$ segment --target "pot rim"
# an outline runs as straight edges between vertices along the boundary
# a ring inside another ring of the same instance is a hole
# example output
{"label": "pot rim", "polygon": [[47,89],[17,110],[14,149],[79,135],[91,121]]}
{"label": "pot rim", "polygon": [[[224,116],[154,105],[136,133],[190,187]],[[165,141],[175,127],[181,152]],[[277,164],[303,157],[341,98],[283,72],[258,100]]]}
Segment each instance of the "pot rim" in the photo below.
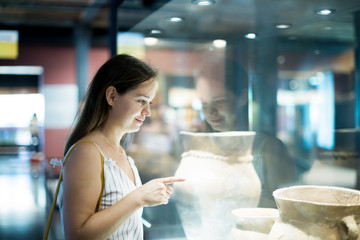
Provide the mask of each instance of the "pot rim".
{"label": "pot rim", "polygon": [[256,132],[254,131],[233,131],[215,132],[198,132],[184,131],[180,131],[180,135],[185,135],[201,137],[228,137],[247,136],[252,136],[256,135]]}
{"label": "pot rim", "polygon": [[318,202],[311,200],[297,199],[289,197],[279,196],[279,194],[288,190],[293,189],[308,189],[312,188],[319,189],[330,189],[344,191],[344,190],[347,192],[352,193],[360,198],[360,191],[358,190],[343,187],[331,186],[308,185],[300,185],[298,186],[294,186],[281,188],[274,191],[273,193],[273,197],[277,200],[293,201],[301,203],[305,203],[310,204],[322,206],[343,206],[341,207],[348,206],[358,206],[360,205],[360,201],[356,204],[346,204],[334,203]]}

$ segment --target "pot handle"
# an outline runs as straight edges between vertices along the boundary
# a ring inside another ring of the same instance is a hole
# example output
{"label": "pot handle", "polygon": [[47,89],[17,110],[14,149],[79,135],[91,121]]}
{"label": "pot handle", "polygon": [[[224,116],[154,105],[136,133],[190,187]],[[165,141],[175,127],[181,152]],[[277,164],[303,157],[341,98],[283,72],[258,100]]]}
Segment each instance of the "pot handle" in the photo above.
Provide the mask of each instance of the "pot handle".
{"label": "pot handle", "polygon": [[342,218],[340,222],[338,222],[337,227],[339,231],[341,240],[357,240],[359,235],[359,230],[356,222],[354,218],[354,216],[347,216],[343,218]]}

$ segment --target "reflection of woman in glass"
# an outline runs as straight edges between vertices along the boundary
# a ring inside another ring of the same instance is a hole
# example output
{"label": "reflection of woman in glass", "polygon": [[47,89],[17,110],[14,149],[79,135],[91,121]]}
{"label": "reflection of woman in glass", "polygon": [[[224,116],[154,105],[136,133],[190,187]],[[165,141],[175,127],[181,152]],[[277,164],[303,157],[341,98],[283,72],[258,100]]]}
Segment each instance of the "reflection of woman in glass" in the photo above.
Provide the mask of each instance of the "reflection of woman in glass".
{"label": "reflection of woman in glass", "polygon": [[237,101],[233,93],[227,94],[224,87],[223,82],[214,80],[200,75],[197,80],[196,84],[197,94],[202,103],[202,111],[204,115],[206,120],[212,128],[217,131],[227,131],[234,130],[236,126],[236,114],[234,114],[234,109],[231,109],[231,105],[229,103]]}
{"label": "reflection of woman in glass", "polygon": [[226,131],[232,129],[234,129],[236,120],[236,115],[228,113],[232,112],[228,103],[235,100],[233,94],[227,95],[225,92],[224,86],[221,81],[212,81],[211,79],[207,79],[201,76],[198,77],[196,85],[198,96],[201,101],[202,105],[202,111],[207,121],[214,130],[219,131]]}
{"label": "reflection of woman in glass", "polygon": [[[243,116],[239,116],[239,109],[248,104],[246,89],[238,91],[236,89],[229,87],[228,82],[225,82],[223,67],[223,62],[219,62],[215,65],[207,66],[197,73],[195,77],[196,81],[196,89],[197,95],[202,103],[202,111],[206,120],[214,131],[239,131],[248,129],[246,121]],[[257,132],[253,146],[254,166],[262,182],[262,196],[259,207],[275,207],[275,203],[272,196],[273,191],[282,186],[294,183],[295,179],[295,168],[291,158],[284,144],[278,139],[265,133]],[[247,76],[240,66],[241,70],[241,80],[247,82]]]}

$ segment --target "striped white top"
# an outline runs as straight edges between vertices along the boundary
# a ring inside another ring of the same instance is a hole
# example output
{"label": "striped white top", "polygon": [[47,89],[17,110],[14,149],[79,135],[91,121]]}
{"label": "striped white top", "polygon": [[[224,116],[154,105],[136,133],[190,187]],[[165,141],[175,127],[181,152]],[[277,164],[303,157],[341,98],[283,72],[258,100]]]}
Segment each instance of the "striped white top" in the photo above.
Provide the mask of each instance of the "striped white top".
{"label": "striped white top", "polygon": [[[133,182],[123,170],[119,167],[116,164],[112,159],[105,156],[100,149],[99,149],[104,158],[104,178],[105,180],[100,211],[107,208],[111,206],[117,202],[129,193],[142,185],[138,171],[132,158],[128,157],[129,162],[135,177],[136,186]],[[142,215],[143,209],[141,208],[129,217],[108,239],[111,240],[143,240],[143,236]],[[62,226],[63,227],[62,213],[63,191],[63,187],[61,182],[58,198],[58,203],[60,211]]]}
{"label": "striped white top", "polygon": [[[136,186],[134,184],[130,179],[126,173],[119,167],[116,164],[113,160],[104,156],[104,175],[105,181],[104,190],[101,203],[100,210],[110,207],[132,191],[141,186],[141,182],[138,171],[134,163],[134,160],[130,157],[128,157],[132,170],[135,176]],[[109,239],[112,240],[143,240],[142,211],[144,210],[141,208],[128,218],[117,231],[112,234]]]}

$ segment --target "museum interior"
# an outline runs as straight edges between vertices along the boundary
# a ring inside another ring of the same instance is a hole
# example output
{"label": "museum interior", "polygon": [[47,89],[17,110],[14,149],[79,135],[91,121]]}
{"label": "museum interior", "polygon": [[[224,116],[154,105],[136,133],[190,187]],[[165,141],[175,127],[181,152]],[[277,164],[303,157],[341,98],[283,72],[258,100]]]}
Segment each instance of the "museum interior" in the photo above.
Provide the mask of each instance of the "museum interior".
{"label": "museum interior", "polygon": [[[158,86],[151,107],[151,115],[126,144],[126,153],[134,159],[143,184],[155,178],[174,176],[186,178],[185,183],[173,183],[174,192],[167,205],[144,208],[142,218],[145,240],[251,240],[292,239],[360,239],[360,124],[360,2],[355,0],[63,0],[0,0],[0,240],[43,239],[62,167],[52,165],[52,159],[64,159],[64,147],[83,105],[87,89],[98,69],[111,57],[124,53],[137,57],[158,70]],[[55,204],[48,240],[64,240],[59,207]]]}

